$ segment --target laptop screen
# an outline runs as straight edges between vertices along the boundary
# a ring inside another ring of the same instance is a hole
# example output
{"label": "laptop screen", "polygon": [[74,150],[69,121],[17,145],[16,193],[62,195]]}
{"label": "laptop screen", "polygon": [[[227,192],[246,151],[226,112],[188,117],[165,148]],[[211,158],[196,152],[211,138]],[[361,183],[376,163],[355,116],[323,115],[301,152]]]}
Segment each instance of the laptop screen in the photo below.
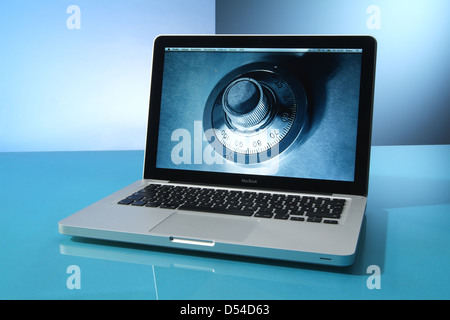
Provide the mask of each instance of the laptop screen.
{"label": "laptop screen", "polygon": [[283,48],[165,47],[163,69],[156,157],[156,168],[207,172],[242,174],[253,176],[263,176],[353,182],[355,178],[355,165],[357,142],[359,101],[363,50],[359,48],[317,48],[311,47]]}

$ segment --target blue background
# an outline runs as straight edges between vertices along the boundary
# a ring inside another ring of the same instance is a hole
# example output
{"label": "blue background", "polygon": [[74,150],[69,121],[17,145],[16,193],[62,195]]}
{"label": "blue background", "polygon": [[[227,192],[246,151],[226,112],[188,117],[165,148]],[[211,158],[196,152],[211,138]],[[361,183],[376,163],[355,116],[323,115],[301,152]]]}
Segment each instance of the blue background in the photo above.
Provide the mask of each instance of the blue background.
{"label": "blue background", "polygon": [[[450,132],[447,128],[450,117],[448,84],[450,80],[450,18],[450,2],[446,0],[370,0],[356,1],[256,0],[130,1],[52,1],[48,0],[32,1],[3,1],[0,13],[0,151],[144,150],[153,40],[157,34],[207,33],[368,34],[376,37],[379,45],[375,101],[373,145],[426,144],[450,144]],[[65,23],[72,16],[65,11],[73,3],[80,8],[81,29],[70,30]],[[374,11],[368,10],[372,4],[379,9],[378,23],[373,24]]]}
{"label": "blue background", "polygon": [[[153,39],[159,34],[214,33],[215,28],[214,15],[215,2],[210,0],[171,0],[159,1],[137,0],[124,1],[114,0],[85,0],[55,1],[51,0],[29,1],[2,1],[0,16],[0,151],[65,151],[88,150],[143,150],[145,145]],[[68,7],[73,4],[80,8],[80,29],[70,30],[65,23],[72,15],[66,13]]]}
{"label": "blue background", "polygon": [[[278,0],[216,0],[216,33],[297,34],[370,34],[378,40],[378,52],[374,117],[373,145],[436,144],[450,144],[450,131],[448,127],[450,120],[450,58],[450,2],[446,0],[364,0],[360,1],[348,0]],[[371,6],[376,6],[380,15],[374,17],[375,12]]]}

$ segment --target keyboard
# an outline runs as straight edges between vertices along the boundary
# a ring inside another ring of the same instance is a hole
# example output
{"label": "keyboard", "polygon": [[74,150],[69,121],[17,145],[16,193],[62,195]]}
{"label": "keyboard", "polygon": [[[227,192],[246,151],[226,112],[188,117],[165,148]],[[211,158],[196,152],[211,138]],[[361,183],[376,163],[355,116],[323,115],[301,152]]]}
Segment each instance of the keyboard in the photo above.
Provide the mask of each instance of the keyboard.
{"label": "keyboard", "polygon": [[313,222],[317,223],[338,224],[342,214],[346,201],[345,199],[337,198],[291,195],[272,193],[206,188],[156,184],[151,184],[121,200],[117,204],[124,205],[172,209],[190,211],[224,214],[271,219]]}

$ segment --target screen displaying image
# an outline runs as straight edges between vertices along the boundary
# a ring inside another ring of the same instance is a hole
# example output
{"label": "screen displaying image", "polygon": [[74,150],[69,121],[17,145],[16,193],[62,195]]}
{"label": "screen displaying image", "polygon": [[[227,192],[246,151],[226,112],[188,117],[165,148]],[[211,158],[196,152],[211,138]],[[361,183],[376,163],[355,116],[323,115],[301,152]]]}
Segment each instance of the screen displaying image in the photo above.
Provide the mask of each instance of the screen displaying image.
{"label": "screen displaying image", "polygon": [[225,172],[273,176],[341,181],[353,181],[354,179],[362,53],[361,49],[305,48],[292,49],[256,48],[166,48],[165,53],[156,167],[160,168],[215,172]]}

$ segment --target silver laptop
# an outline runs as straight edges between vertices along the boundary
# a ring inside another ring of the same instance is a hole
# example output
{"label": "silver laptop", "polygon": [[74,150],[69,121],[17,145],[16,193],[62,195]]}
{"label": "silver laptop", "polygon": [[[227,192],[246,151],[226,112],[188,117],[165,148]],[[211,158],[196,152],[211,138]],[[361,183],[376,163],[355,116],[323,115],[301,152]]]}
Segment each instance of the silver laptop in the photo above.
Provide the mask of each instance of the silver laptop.
{"label": "silver laptop", "polygon": [[148,127],[143,178],[59,222],[60,234],[192,250],[340,266],[351,265],[354,260],[365,211],[367,195],[376,48],[376,40],[367,36],[159,36],[154,43],[154,49]]}

